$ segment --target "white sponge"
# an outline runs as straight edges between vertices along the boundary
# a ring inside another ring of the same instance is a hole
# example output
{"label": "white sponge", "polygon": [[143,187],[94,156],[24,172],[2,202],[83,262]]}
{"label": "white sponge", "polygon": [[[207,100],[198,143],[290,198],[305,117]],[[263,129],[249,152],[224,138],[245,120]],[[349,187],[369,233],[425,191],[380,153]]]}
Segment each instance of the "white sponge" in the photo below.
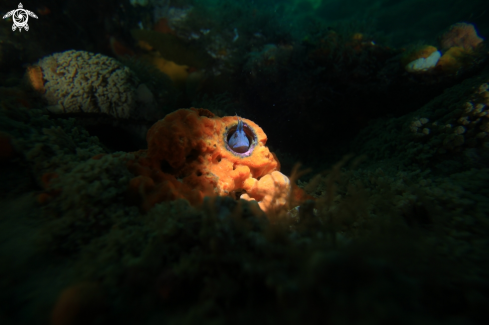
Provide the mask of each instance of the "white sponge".
{"label": "white sponge", "polygon": [[405,66],[405,69],[409,72],[421,72],[426,71],[436,66],[437,63],[441,56],[441,52],[440,51],[436,51],[426,58],[420,58],[413,61],[409,63]]}

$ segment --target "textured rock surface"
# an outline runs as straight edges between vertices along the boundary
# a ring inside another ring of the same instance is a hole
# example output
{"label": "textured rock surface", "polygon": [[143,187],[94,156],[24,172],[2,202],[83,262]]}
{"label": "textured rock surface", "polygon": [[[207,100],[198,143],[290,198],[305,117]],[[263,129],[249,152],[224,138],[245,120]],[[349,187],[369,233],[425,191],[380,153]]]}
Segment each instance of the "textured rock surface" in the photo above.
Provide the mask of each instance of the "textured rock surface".
{"label": "textured rock surface", "polygon": [[[114,59],[100,54],[94,54],[89,52],[72,50],[45,57],[36,64],[42,69],[45,91],[44,96],[50,105],[47,109],[54,113],[82,113],[105,114],[118,118],[150,118],[156,115],[157,109],[157,104],[154,96],[146,84],[141,83],[137,77],[130,69]],[[31,78],[31,82],[34,86],[34,78]]]}

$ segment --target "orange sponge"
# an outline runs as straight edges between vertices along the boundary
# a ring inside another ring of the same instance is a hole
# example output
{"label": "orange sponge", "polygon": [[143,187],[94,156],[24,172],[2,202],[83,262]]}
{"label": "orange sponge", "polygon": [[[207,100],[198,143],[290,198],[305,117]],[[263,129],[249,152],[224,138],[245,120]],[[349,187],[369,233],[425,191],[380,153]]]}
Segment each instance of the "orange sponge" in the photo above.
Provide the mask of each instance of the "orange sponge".
{"label": "orange sponge", "polygon": [[461,47],[452,47],[444,53],[438,62],[436,68],[439,70],[450,72],[456,72],[465,65],[470,64],[470,58],[467,57],[468,55],[467,51]]}
{"label": "orange sponge", "polygon": [[440,41],[441,47],[444,49],[448,49],[454,47],[460,47],[468,51],[476,49],[484,40],[477,34],[474,25],[467,23],[460,22],[462,23],[457,23],[451,26],[450,29],[441,36]]}
{"label": "orange sponge", "polygon": [[259,180],[252,178],[247,179],[243,187],[246,193],[241,196],[242,199],[249,200],[256,200],[260,202],[258,204],[263,211],[275,211],[279,210],[287,204],[291,188],[290,180],[284,175],[278,171],[273,171],[272,173],[266,175]]}
{"label": "orange sponge", "polygon": [[[268,184],[268,178],[259,179],[280,169],[279,162],[266,146],[267,137],[261,128],[252,121],[243,118],[244,130],[250,144],[248,150],[242,153],[234,152],[227,143],[237,129],[238,121],[237,116],[217,117],[206,109],[191,108],[177,110],[156,123],[151,127],[147,134],[148,150],[142,150],[135,153],[136,158],[128,162],[129,169],[137,176],[130,183],[130,198],[139,202],[144,210],[149,210],[155,203],[178,198],[185,198],[192,204],[199,204],[204,196],[213,195],[239,197],[241,193],[250,191],[247,197],[261,201],[272,197],[285,196],[289,189],[286,185],[279,187],[283,193],[278,194],[276,187],[261,184]],[[263,203],[261,207],[265,210],[271,205]],[[259,180],[262,182],[259,187],[254,184]],[[278,177],[272,174],[273,178]]]}

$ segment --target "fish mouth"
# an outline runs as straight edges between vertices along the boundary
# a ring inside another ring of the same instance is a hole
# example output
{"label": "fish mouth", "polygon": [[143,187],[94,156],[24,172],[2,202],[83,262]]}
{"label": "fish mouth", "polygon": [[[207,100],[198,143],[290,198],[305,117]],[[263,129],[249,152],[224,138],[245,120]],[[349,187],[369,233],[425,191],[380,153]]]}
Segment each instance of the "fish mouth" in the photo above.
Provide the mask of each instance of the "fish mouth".
{"label": "fish mouth", "polygon": [[239,152],[230,147],[229,142],[232,135],[237,131],[238,123],[232,125],[226,128],[224,135],[224,142],[227,150],[234,154],[234,155],[242,158],[247,157],[251,155],[257,143],[257,139],[256,132],[250,126],[243,122],[243,130],[250,144],[247,148],[240,147]]}

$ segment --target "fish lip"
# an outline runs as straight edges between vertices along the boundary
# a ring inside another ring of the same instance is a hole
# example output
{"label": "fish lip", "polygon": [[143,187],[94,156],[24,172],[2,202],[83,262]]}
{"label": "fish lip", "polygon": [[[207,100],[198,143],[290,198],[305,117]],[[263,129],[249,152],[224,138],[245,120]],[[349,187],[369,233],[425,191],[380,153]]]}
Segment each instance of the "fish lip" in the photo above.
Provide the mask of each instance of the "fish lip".
{"label": "fish lip", "polygon": [[245,158],[251,156],[256,146],[258,138],[254,129],[244,122],[243,123],[243,129],[250,143],[248,150],[242,153],[236,152],[229,146],[228,141],[231,136],[237,129],[239,123],[235,123],[227,127],[223,135],[225,145],[226,149],[236,156],[241,158]]}

